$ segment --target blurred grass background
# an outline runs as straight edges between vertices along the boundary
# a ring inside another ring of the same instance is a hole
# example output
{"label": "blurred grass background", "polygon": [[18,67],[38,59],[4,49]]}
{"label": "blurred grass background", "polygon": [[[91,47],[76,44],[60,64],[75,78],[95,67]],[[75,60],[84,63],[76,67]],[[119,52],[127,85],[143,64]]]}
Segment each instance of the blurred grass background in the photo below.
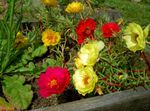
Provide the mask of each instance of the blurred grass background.
{"label": "blurred grass background", "polygon": [[115,9],[120,11],[121,15],[122,14],[124,19],[129,22],[134,22],[138,23],[142,25],[146,25],[150,23],[150,0],[98,0],[100,1],[94,0],[93,2],[96,7],[102,7]]}

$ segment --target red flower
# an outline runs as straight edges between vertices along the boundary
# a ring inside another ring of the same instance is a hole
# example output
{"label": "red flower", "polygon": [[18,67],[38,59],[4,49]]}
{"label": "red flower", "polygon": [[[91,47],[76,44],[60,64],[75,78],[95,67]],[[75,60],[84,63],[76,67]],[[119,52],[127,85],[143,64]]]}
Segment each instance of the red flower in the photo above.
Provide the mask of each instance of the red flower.
{"label": "red flower", "polygon": [[56,67],[48,67],[45,73],[41,73],[40,77],[39,78],[37,83],[39,87],[39,92],[38,92],[41,97],[45,97],[45,98],[53,94],[58,94],[62,93],[67,86],[68,86],[70,79],[70,75],[67,69],[66,68]]}
{"label": "red flower", "polygon": [[94,31],[96,27],[96,23],[93,19],[89,18],[86,20],[80,20],[80,21],[76,28],[76,32],[78,36],[78,41],[77,39],[78,43],[78,44],[82,44],[88,36],[90,39],[94,39]]}
{"label": "red flower", "polygon": [[102,36],[106,38],[109,38],[113,36],[113,33],[116,33],[120,31],[119,25],[114,22],[108,22],[110,23],[103,24],[101,28],[102,32],[103,32]]}

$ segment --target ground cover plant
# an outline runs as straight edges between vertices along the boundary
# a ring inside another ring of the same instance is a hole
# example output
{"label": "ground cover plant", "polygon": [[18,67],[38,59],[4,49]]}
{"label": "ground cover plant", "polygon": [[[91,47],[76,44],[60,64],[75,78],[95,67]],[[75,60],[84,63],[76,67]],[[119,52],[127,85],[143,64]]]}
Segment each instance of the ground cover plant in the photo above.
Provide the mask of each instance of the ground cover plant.
{"label": "ground cover plant", "polygon": [[[0,110],[22,110],[31,109],[37,98],[42,98],[46,101],[54,95],[65,96],[67,91],[71,91],[73,95],[66,94],[69,96],[74,96],[73,99],[79,99],[96,95],[101,95],[115,92],[137,87],[138,86],[142,86],[148,90],[150,87],[150,57],[149,59],[150,51],[150,39],[149,34],[150,26],[147,21],[143,24],[136,23],[136,21],[127,21],[119,16],[113,20],[108,14],[99,14],[99,3],[103,3],[106,1],[97,2],[93,0],[70,1],[66,0],[41,0],[37,3],[41,5],[38,9],[26,8],[30,5],[31,1],[25,0],[7,0],[7,9],[0,21],[0,89]],[[34,16],[34,22],[29,20],[30,16]]]}

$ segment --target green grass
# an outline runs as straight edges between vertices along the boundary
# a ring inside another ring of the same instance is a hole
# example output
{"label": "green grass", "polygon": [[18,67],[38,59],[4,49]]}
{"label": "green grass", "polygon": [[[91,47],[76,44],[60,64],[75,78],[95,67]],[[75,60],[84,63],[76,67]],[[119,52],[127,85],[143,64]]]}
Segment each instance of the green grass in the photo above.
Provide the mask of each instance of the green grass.
{"label": "green grass", "polygon": [[136,3],[130,1],[132,0],[105,0],[104,2],[99,5],[100,6],[107,7],[119,10],[122,14],[124,19],[129,22],[134,22],[138,23],[142,25],[146,25],[150,23],[150,3],[145,1],[144,2]]}

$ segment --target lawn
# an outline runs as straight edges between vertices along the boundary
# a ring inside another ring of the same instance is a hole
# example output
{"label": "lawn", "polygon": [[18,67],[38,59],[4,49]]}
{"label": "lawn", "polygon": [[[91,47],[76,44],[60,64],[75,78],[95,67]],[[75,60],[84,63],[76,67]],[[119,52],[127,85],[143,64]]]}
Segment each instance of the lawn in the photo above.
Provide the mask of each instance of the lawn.
{"label": "lawn", "polygon": [[131,2],[131,0],[103,0],[103,2],[101,3],[97,3],[98,7],[103,7],[107,8],[106,7],[119,10],[122,14],[124,19],[129,22],[133,22],[133,21],[142,25],[146,25],[150,23],[150,2],[148,2],[148,0],[147,1],[141,0],[143,1],[138,3],[134,2]]}

